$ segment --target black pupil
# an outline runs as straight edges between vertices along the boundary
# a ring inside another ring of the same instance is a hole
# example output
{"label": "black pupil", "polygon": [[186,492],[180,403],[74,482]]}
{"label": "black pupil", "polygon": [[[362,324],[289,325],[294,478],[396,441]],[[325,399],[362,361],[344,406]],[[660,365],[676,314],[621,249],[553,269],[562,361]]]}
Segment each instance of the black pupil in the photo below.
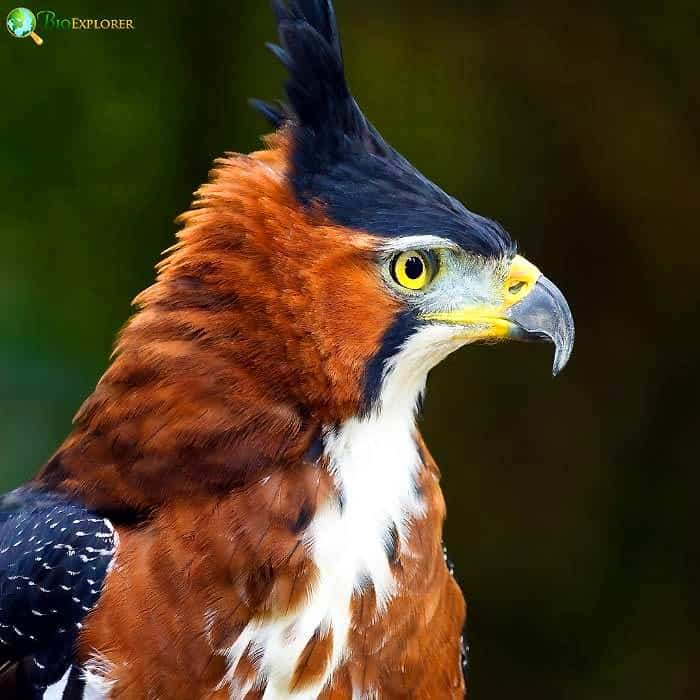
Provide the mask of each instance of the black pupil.
{"label": "black pupil", "polygon": [[412,256],[405,261],[405,273],[408,278],[414,280],[418,279],[423,274],[424,268],[423,260],[416,256]]}

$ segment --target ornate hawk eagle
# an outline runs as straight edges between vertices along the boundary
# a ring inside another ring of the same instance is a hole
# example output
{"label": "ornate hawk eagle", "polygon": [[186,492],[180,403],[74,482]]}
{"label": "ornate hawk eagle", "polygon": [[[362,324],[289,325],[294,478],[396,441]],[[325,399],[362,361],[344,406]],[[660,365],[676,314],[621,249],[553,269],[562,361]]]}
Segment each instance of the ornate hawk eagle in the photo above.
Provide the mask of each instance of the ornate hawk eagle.
{"label": "ornate hawk eagle", "polygon": [[269,47],[288,69],[285,105],[254,104],[276,127],[263,152],[222,157],[181,222],[178,240],[160,265],[155,283],[136,298],[136,313],[119,335],[112,363],[78,413],[71,433],[34,480],[0,499],[0,655],[7,698],[229,699],[458,698],[466,692],[459,655],[466,604],[443,556],[442,531],[445,508],[437,470],[415,424],[429,369],[463,345],[512,339],[549,341],[555,345],[554,373],[565,366],[573,345],[573,321],[563,294],[524,257],[497,223],[473,213],[432,183],[386,143],[359,108],[348,89],[333,8],[329,0],[275,2],[280,44]]}

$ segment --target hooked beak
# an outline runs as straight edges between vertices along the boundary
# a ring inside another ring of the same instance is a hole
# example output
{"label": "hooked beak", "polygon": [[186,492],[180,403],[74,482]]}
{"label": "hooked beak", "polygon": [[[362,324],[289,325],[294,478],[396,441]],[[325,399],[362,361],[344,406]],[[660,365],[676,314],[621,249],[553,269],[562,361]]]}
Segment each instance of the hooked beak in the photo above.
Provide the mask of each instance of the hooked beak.
{"label": "hooked beak", "polygon": [[500,303],[425,314],[424,319],[459,326],[465,329],[464,337],[474,342],[492,342],[509,339],[531,342],[541,341],[554,343],[555,353],[552,370],[554,376],[558,375],[567,363],[573,350],[574,336],[574,322],[567,302],[560,290],[531,263],[521,256],[516,256],[513,260],[508,274],[503,284]]}
{"label": "hooked beak", "polygon": [[554,376],[560,373],[568,361],[573,349],[575,331],[573,319],[569,306],[560,290],[544,275],[540,275],[532,291],[507,311],[505,317],[510,323],[508,330],[508,338],[529,342],[543,341],[554,343],[555,352],[552,370]]}

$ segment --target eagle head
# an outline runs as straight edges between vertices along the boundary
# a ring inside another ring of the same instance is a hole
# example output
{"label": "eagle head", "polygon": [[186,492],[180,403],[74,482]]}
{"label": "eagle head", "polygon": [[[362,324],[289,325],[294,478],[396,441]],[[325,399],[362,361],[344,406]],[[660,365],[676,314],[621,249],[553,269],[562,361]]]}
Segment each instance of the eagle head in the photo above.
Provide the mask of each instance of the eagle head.
{"label": "eagle head", "polygon": [[574,337],[573,319],[566,300],[554,284],[522,256],[506,231],[497,223],[472,212],[431,182],[388,144],[363,114],[349,91],[344,72],[341,45],[332,3],[327,0],[301,0],[290,3],[275,2],[280,44],[267,46],[289,71],[286,104],[270,104],[254,100],[253,105],[274,124],[284,143],[283,176],[286,194],[304,220],[290,216],[261,231],[262,237],[284,235],[291,247],[282,255],[278,240],[266,240],[269,261],[281,279],[294,272],[297,276],[279,288],[281,306],[290,295],[299,306],[282,314],[291,325],[280,331],[280,340],[301,331],[318,349],[314,362],[327,365],[323,373],[339,396],[339,383],[347,384],[351,394],[351,410],[370,411],[404,395],[413,400],[421,393],[428,370],[455,349],[467,344],[511,339],[547,341],[555,345],[553,373],[558,374],[570,358]]}

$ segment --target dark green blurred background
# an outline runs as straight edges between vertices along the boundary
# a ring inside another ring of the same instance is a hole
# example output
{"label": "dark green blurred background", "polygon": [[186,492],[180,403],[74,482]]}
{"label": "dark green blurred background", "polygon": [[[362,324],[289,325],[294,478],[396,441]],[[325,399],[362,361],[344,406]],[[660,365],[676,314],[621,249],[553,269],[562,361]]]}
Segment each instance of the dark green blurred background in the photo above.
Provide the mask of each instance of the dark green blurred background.
{"label": "dark green blurred background", "polygon": [[[691,550],[695,542],[698,477],[695,441],[700,427],[698,344],[700,171],[698,73],[700,12],[696,0],[617,2],[599,8],[560,3],[462,2],[403,0],[337,0],[351,84],[360,104],[392,144],[473,210],[498,218],[569,298],[577,323],[577,345],[569,368],[554,382],[549,376],[550,354],[544,346],[513,346],[462,350],[433,372],[424,421],[428,442],[443,470],[449,510],[447,543],[469,603],[474,699],[675,699],[697,697],[697,622],[691,615]],[[246,105],[246,97],[279,97],[283,72],[262,46],[275,32],[265,0],[168,4],[147,11],[137,2],[43,4],[61,16],[133,17],[134,32],[44,32],[44,47],[3,35],[0,52],[5,78],[1,114],[0,183],[3,205],[0,247],[0,486],[6,490],[34,473],[66,433],[73,414],[106,365],[114,333],[129,315],[129,300],[152,279],[152,267],[174,236],[173,217],[184,209],[218,153],[256,149],[264,124]]]}

